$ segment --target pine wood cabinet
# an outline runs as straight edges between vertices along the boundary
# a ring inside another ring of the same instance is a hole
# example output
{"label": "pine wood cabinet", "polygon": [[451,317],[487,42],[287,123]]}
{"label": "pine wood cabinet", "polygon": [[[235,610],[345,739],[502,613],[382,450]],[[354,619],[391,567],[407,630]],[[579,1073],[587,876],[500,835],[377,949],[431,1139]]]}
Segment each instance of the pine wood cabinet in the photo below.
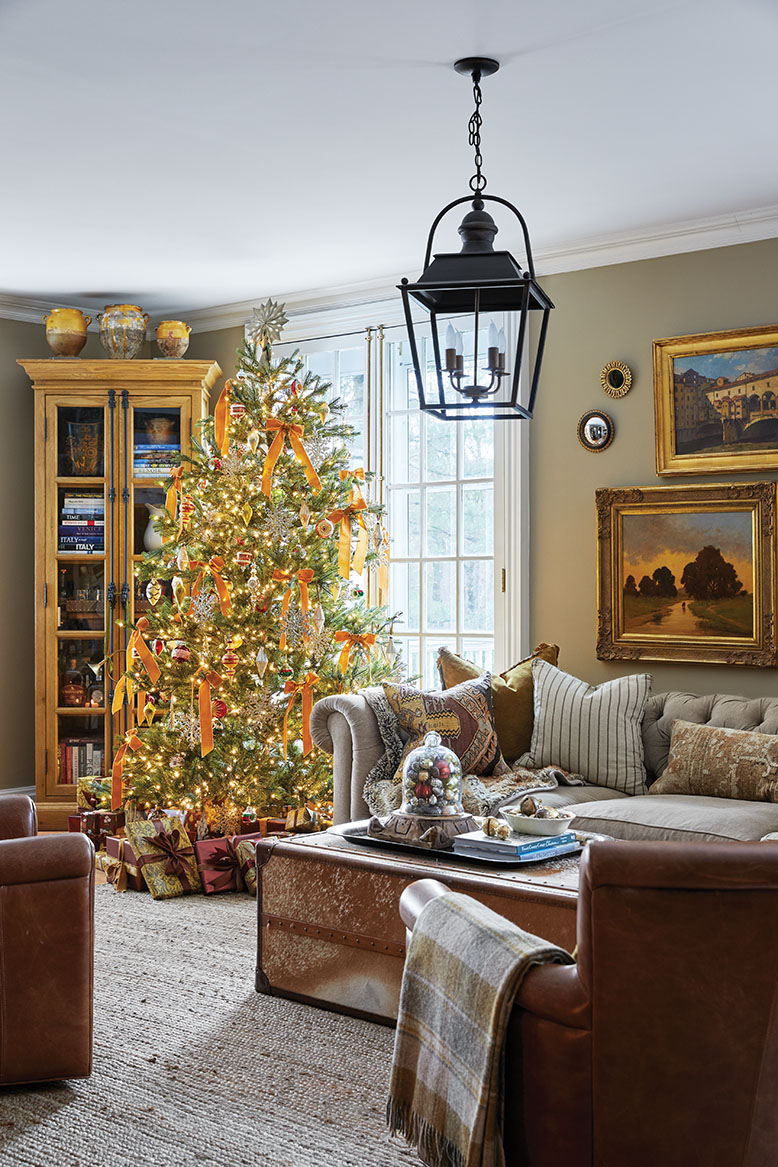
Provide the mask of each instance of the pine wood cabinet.
{"label": "pine wood cabinet", "polygon": [[[35,397],[36,595],[35,599],[36,711],[35,775],[39,825],[44,829],[62,829],[75,807],[76,777],[109,773],[115,736],[130,729],[127,703],[115,717],[110,714],[115,678],[121,675],[128,634],[123,622],[132,621],[149,605],[144,593],[135,587],[133,566],[156,536],[150,523],[154,508],[165,505],[163,481],[188,449],[194,423],[209,411],[210,390],[222,372],[216,363],[191,360],[105,360],[19,360],[32,381]],[[102,663],[106,657],[114,661],[113,677]]]}

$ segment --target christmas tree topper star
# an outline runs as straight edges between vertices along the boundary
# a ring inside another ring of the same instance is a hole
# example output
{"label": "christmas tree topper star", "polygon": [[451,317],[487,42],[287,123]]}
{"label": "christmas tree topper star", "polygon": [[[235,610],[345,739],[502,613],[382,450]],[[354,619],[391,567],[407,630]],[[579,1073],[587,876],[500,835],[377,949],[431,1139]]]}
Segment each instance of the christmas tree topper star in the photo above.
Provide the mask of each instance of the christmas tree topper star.
{"label": "christmas tree topper star", "polygon": [[288,318],[284,310],[285,306],[268,298],[267,302],[253,309],[252,316],[246,326],[246,337],[258,347],[264,348],[269,344],[277,343],[285,326],[288,322]]}

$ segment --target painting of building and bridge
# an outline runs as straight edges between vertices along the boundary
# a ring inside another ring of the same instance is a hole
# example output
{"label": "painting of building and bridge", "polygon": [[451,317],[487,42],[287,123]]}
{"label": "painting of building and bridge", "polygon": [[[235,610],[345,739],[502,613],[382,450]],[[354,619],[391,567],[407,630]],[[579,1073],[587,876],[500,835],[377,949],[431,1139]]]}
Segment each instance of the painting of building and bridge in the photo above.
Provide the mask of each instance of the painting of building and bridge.
{"label": "painting of building and bridge", "polygon": [[673,378],[676,452],[682,454],[756,450],[778,447],[778,346],[723,353],[704,354],[674,359]]}

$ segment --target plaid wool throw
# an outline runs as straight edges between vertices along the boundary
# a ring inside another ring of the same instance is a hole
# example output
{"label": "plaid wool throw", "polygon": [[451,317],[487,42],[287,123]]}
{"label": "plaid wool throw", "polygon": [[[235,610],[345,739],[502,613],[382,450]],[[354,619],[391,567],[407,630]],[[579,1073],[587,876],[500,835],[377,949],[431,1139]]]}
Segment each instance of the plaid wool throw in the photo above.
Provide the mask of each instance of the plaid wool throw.
{"label": "plaid wool throw", "polygon": [[469,897],[450,892],[430,901],[422,910],[414,929],[404,969],[386,1119],[392,1132],[401,1134],[416,1148],[427,1167],[504,1167],[502,1140],[504,1039],[513,1002],[526,971],[544,962],[573,963],[573,958],[564,950],[526,932]]}

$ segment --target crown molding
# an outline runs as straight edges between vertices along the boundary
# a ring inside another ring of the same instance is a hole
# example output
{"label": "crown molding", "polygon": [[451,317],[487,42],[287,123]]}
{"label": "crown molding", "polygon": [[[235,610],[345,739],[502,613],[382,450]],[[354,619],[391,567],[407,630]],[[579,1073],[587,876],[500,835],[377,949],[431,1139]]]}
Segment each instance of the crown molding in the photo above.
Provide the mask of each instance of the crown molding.
{"label": "crown molding", "polygon": [[[398,276],[304,291],[270,292],[263,290],[251,299],[199,309],[175,307],[151,315],[150,327],[168,317],[182,315],[197,333],[242,326],[250,318],[253,307],[270,296],[285,304],[290,323],[284,329],[283,343],[351,333],[378,322],[387,327],[404,322],[396,286],[402,277]],[[627,232],[570,242],[555,248],[540,249],[534,254],[537,275],[544,276],[759,241],[778,237],[778,204],[749,211],[685,221],[642,232]],[[52,308],[51,301],[0,293],[0,317],[40,325],[42,316]],[[70,296],[56,297],[59,306],[85,307],[74,303]],[[337,334],[331,331],[337,314]]]}

